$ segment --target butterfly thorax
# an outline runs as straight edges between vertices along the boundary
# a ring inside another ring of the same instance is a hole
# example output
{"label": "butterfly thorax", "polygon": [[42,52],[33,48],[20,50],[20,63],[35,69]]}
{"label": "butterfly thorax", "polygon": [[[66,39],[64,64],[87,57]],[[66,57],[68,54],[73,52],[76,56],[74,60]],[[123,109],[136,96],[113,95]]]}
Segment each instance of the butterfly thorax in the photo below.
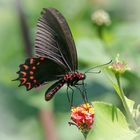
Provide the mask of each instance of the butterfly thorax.
{"label": "butterfly thorax", "polygon": [[73,86],[79,82],[77,81],[84,80],[86,78],[85,74],[81,73],[76,71],[77,72],[71,73],[70,72],[66,74],[65,75],[63,79],[68,85],[69,86]]}

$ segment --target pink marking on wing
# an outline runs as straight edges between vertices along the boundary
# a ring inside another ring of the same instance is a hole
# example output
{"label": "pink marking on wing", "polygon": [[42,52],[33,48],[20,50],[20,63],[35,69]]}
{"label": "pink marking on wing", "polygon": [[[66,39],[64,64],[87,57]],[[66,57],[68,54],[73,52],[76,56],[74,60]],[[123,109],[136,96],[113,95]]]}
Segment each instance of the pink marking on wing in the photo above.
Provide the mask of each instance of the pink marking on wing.
{"label": "pink marking on wing", "polygon": [[31,89],[31,83],[27,82],[25,86],[26,86],[28,90]]}
{"label": "pink marking on wing", "polygon": [[30,60],[30,64],[33,64],[34,60],[32,57]]}
{"label": "pink marking on wing", "polygon": [[30,75],[33,75],[33,71],[29,71]]}
{"label": "pink marking on wing", "polygon": [[31,68],[34,70],[37,68],[34,66]]}
{"label": "pink marking on wing", "polygon": [[23,71],[19,72],[23,75],[21,76],[25,76],[24,77],[28,74],[27,73]]}
{"label": "pink marking on wing", "polygon": [[30,67],[26,65],[23,65],[23,66],[25,69],[26,70]]}
{"label": "pink marking on wing", "polygon": [[25,82],[28,80],[25,78],[20,78],[21,83],[22,85],[26,83]]}

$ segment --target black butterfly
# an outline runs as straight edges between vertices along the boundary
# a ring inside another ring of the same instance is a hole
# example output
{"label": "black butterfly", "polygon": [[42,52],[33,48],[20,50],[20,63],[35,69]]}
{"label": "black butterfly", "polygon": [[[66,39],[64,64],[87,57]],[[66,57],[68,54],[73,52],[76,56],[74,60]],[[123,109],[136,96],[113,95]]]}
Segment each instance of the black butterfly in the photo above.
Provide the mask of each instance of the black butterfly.
{"label": "black butterfly", "polygon": [[19,78],[15,79],[20,81],[20,86],[24,85],[25,86],[27,90],[31,90],[32,88],[37,87],[41,85],[50,81],[56,81],[53,85],[49,87],[45,94],[45,98],[47,101],[51,99],[58,90],[65,84],[69,87],[74,86],[80,81],[85,79],[85,74],[77,71],[78,66],[77,55],[75,44],[70,30],[68,25],[65,19],[61,13],[55,9],[53,8],[49,8],[47,9],[43,9],[43,10],[37,24],[37,30],[35,42],[35,57],[26,59],[24,64],[19,65],[20,69],[17,73],[19,74]]}

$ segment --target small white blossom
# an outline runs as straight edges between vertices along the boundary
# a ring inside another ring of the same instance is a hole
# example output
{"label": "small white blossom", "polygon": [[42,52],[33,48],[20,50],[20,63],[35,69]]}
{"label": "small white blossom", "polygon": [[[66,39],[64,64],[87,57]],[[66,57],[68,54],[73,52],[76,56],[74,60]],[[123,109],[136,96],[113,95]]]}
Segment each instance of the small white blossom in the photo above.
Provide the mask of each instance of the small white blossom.
{"label": "small white blossom", "polygon": [[107,26],[111,24],[111,22],[109,14],[103,10],[101,10],[101,9],[96,11],[92,14],[91,18],[93,22],[99,26],[106,25]]}

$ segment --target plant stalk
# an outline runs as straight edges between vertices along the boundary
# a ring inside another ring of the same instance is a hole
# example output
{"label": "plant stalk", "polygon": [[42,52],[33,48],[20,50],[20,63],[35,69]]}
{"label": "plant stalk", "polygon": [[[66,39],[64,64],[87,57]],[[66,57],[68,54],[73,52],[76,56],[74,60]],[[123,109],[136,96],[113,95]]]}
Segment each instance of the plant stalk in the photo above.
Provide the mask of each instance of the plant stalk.
{"label": "plant stalk", "polygon": [[83,132],[84,139],[86,140],[87,138],[88,131],[87,133],[85,132]]}
{"label": "plant stalk", "polygon": [[117,83],[119,88],[120,94],[119,94],[122,101],[123,105],[128,117],[128,119],[132,128],[132,129],[136,130],[137,128],[137,126],[132,116],[126,101],[123,89],[122,88],[120,82],[120,74],[115,74],[116,80],[117,78]]}

